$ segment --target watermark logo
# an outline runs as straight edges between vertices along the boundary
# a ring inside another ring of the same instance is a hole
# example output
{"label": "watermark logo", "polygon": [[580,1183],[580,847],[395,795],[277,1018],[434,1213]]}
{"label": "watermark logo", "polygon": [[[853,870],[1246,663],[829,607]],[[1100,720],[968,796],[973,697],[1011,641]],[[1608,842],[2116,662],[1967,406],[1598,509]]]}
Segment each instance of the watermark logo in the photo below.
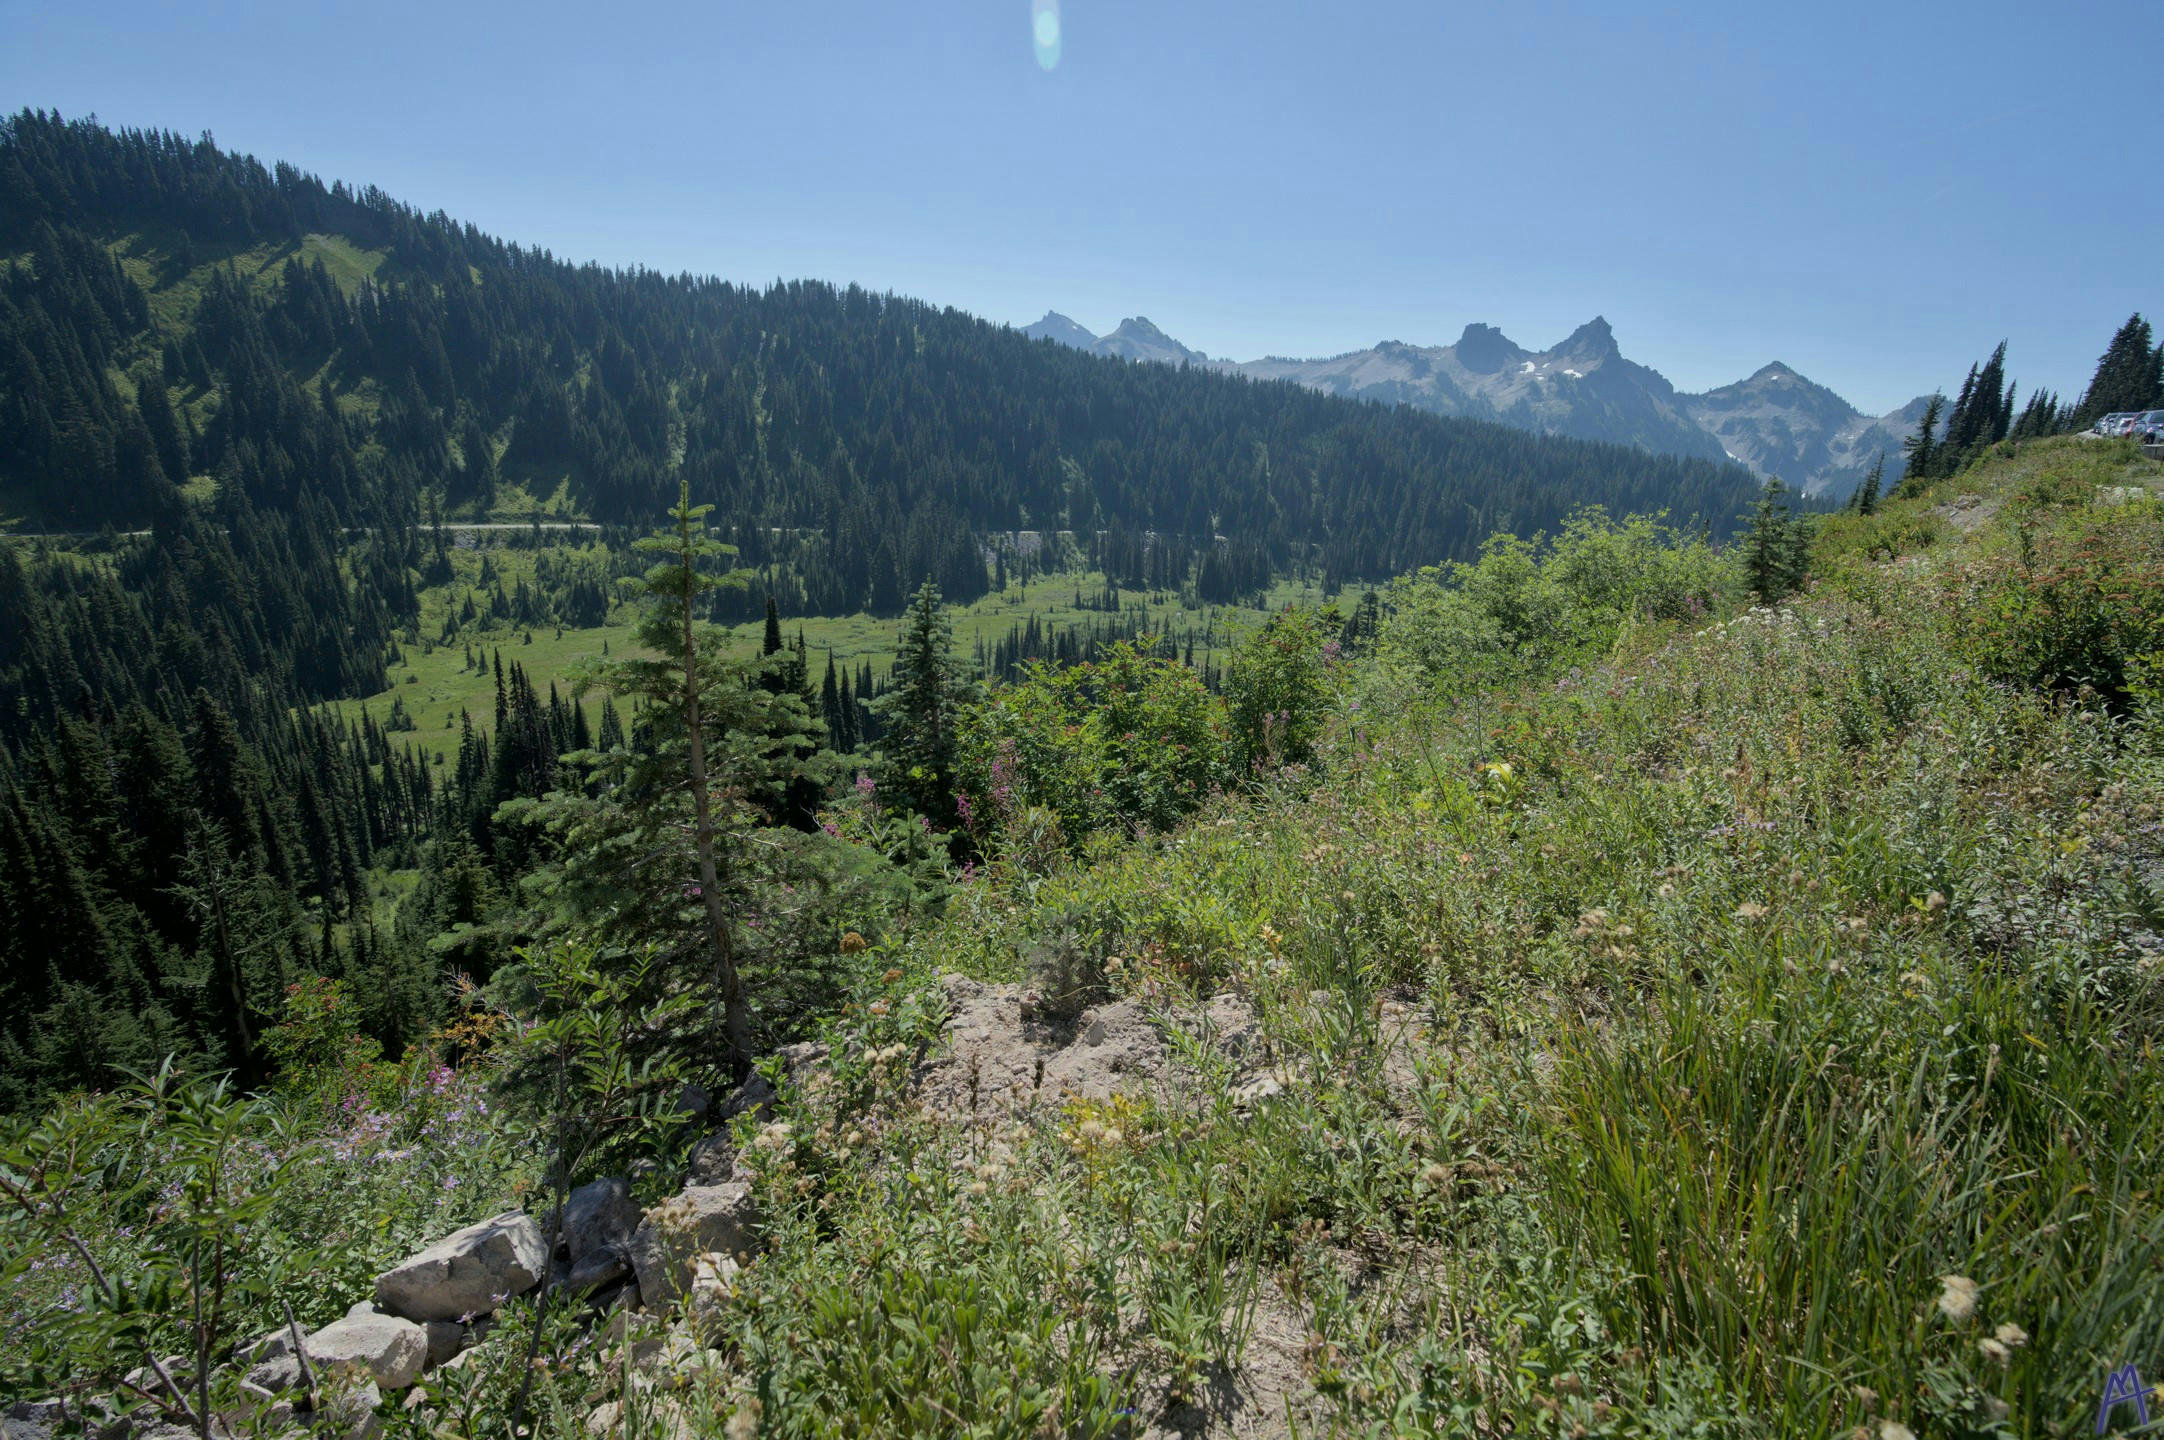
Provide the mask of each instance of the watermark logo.
{"label": "watermark logo", "polygon": [[2107,1432],[2114,1411],[2122,1404],[2132,1404],[2135,1408],[2137,1428],[2147,1427],[2149,1420],[2146,1391],[2135,1365],[2130,1362],[2107,1377],[2097,1416],[2095,1433],[2101,1436]]}

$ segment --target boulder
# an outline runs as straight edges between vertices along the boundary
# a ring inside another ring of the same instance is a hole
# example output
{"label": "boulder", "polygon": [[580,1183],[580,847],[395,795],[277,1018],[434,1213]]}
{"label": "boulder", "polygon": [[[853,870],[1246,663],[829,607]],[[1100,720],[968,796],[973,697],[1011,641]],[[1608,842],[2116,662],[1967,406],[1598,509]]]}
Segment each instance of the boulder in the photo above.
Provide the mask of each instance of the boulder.
{"label": "boulder", "polygon": [[235,1360],[245,1366],[289,1355],[293,1353],[292,1328],[287,1325],[280,1325],[235,1352]]}
{"label": "boulder", "polygon": [[423,1324],[426,1348],[425,1368],[431,1370],[445,1363],[467,1346],[468,1326],[455,1321],[428,1321]]}
{"label": "boulder", "polygon": [[400,1389],[410,1385],[421,1373],[428,1355],[428,1337],[422,1326],[391,1314],[352,1314],[306,1337],[307,1356],[320,1375],[364,1378],[385,1389]]}
{"label": "boulder", "polygon": [[[622,1248],[643,1219],[639,1208],[631,1197],[629,1183],[624,1177],[608,1177],[581,1186],[568,1195],[563,1211],[561,1247],[556,1258],[574,1266],[595,1252]],[[546,1232],[554,1239],[555,1226],[553,1214]]]}
{"label": "boulder", "polygon": [[374,1440],[383,1430],[383,1420],[376,1412],[382,1401],[380,1388],[370,1381],[327,1398],[324,1407],[315,1417],[314,1435],[332,1440]]}
{"label": "boulder", "polygon": [[533,1288],[547,1271],[547,1252],[540,1228],[529,1216],[514,1211],[464,1228],[417,1253],[375,1279],[375,1303],[390,1312],[414,1320],[460,1320],[494,1311],[503,1301]]}
{"label": "boulder", "polygon": [[627,1246],[598,1250],[583,1257],[571,1266],[561,1283],[575,1294],[586,1294],[600,1290],[632,1273]]}
{"label": "boulder", "polygon": [[650,1307],[667,1305],[689,1290],[695,1257],[714,1252],[732,1256],[755,1245],[756,1206],[748,1182],[732,1182],[713,1186],[691,1186],[650,1211],[631,1239],[630,1254],[643,1302]]}
{"label": "boulder", "polygon": [[685,1184],[689,1186],[712,1186],[725,1183],[735,1177],[736,1146],[732,1135],[726,1131],[705,1137],[693,1146],[689,1154]]}
{"label": "boulder", "polygon": [[298,1389],[304,1384],[305,1378],[299,1359],[292,1354],[279,1354],[258,1362],[246,1371],[244,1382],[274,1393]]}

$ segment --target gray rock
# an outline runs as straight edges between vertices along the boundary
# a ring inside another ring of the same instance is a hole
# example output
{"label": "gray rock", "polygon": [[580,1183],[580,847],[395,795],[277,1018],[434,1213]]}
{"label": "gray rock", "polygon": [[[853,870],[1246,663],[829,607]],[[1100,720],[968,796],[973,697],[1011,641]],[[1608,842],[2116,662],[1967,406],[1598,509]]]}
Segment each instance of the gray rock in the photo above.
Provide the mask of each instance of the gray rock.
{"label": "gray rock", "polygon": [[244,1382],[274,1393],[297,1389],[303,1385],[305,1379],[299,1359],[291,1354],[282,1354],[259,1362],[246,1371]]}
{"label": "gray rock", "polygon": [[445,1363],[467,1346],[468,1327],[456,1321],[428,1321],[423,1324],[426,1346],[425,1369],[433,1369]]}
{"label": "gray rock", "polygon": [[245,1366],[293,1354],[291,1327],[281,1324],[235,1352],[235,1362]]}
{"label": "gray rock", "polygon": [[746,1113],[762,1120],[769,1115],[777,1098],[775,1088],[764,1075],[755,1072],[740,1086],[725,1097],[716,1118],[725,1124]]}
{"label": "gray rock", "polygon": [[464,1228],[424,1249],[375,1279],[375,1302],[387,1311],[416,1320],[454,1320],[494,1311],[503,1300],[523,1293],[537,1285],[547,1270],[547,1250],[539,1227],[529,1216],[513,1211]]}
{"label": "gray rock", "polygon": [[[622,1177],[610,1177],[588,1183],[571,1192],[566,1201],[562,1219],[562,1248],[556,1258],[576,1266],[581,1260],[598,1251],[621,1248],[637,1228],[642,1218],[640,1209],[632,1199],[628,1181]],[[552,1239],[555,1228],[553,1215],[548,1230]]]}
{"label": "gray rock", "polygon": [[725,1131],[707,1137],[696,1143],[690,1151],[685,1182],[687,1186],[710,1186],[724,1183],[733,1177],[736,1149],[733,1136]]}
{"label": "gray rock", "polygon": [[564,1286],[575,1293],[582,1294],[598,1290],[632,1273],[626,1245],[590,1252],[570,1267],[562,1282]]}
{"label": "gray rock", "polygon": [[643,1301],[650,1308],[670,1303],[689,1290],[694,1258],[713,1251],[732,1256],[755,1247],[756,1206],[748,1183],[734,1182],[713,1186],[692,1186],[649,1211],[631,1241],[630,1255]]}
{"label": "gray rock", "polygon": [[421,1325],[392,1315],[351,1315],[306,1337],[308,1358],[322,1376],[361,1376],[386,1389],[401,1389],[411,1384],[421,1373],[428,1355],[428,1337]]}
{"label": "gray rock", "polygon": [[316,1420],[315,1434],[337,1440],[374,1440],[383,1430],[383,1420],[375,1413],[382,1400],[380,1389],[374,1382],[366,1382],[355,1388],[329,1398]]}
{"label": "gray rock", "polygon": [[711,1100],[708,1090],[695,1083],[688,1083],[682,1088],[676,1105],[680,1112],[695,1119],[704,1119],[711,1107]]}

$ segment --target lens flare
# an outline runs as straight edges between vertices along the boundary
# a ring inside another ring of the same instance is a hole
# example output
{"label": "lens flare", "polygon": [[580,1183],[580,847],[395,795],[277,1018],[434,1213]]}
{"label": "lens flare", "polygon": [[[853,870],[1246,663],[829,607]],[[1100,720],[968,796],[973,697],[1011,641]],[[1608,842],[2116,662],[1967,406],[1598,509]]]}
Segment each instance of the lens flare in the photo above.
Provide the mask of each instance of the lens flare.
{"label": "lens flare", "polygon": [[1032,36],[1036,58],[1042,70],[1051,71],[1059,64],[1062,47],[1062,27],[1058,0],[1031,0]]}

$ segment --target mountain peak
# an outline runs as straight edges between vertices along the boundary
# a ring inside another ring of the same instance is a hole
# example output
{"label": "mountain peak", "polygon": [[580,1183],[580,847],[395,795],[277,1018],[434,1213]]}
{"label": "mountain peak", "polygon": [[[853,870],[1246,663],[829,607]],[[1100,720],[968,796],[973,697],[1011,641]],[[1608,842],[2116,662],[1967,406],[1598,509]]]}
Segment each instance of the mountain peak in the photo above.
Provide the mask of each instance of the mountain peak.
{"label": "mountain peak", "polygon": [[1550,353],[1594,360],[1604,360],[1619,357],[1620,352],[1610,324],[1601,316],[1597,316],[1576,330]]}
{"label": "mountain peak", "polygon": [[1474,322],[1467,325],[1453,349],[1459,364],[1472,373],[1494,374],[1506,365],[1523,358],[1525,352],[1497,328],[1483,323]]}
{"label": "mountain peak", "polygon": [[1021,334],[1033,339],[1050,339],[1075,348],[1089,349],[1098,342],[1097,336],[1070,318],[1055,310],[1048,310],[1041,320],[1022,329]]}

